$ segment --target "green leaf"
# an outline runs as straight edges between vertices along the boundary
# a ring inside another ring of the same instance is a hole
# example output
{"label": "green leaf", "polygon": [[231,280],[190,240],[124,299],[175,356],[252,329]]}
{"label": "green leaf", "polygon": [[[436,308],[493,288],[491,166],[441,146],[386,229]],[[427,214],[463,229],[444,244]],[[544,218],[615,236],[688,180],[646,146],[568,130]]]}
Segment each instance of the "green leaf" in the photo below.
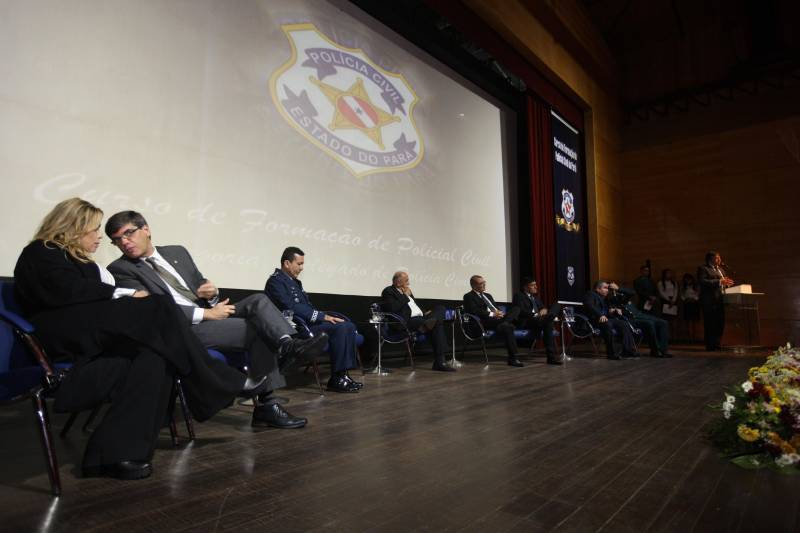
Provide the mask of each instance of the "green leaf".
{"label": "green leaf", "polygon": [[768,454],[759,454],[742,455],[734,458],[730,461],[743,469],[758,469],[766,467],[770,465],[770,463],[774,464],[774,462]]}

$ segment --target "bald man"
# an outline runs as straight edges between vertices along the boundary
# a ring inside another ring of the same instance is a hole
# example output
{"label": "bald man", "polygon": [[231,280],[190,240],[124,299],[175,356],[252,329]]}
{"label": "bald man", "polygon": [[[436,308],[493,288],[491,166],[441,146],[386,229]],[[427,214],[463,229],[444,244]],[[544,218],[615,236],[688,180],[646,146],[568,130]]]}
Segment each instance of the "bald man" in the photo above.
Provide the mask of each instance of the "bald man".
{"label": "bald man", "polygon": [[393,275],[392,284],[382,291],[382,301],[381,306],[384,311],[390,312],[400,315],[406,323],[409,330],[425,333],[431,344],[434,355],[434,360],[432,368],[435,371],[452,372],[456,370],[445,363],[445,353],[447,349],[447,340],[443,323],[445,315],[445,310],[443,306],[436,306],[433,310],[423,311],[416,302],[410,287],[410,281],[408,273],[399,270]]}

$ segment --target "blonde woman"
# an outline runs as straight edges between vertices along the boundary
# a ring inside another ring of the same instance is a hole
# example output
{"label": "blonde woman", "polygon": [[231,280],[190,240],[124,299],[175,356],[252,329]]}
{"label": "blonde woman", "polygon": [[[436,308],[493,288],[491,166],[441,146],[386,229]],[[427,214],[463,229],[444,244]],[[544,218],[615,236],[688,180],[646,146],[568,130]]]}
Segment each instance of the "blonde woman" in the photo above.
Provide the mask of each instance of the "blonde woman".
{"label": "blonde woman", "polygon": [[195,418],[202,421],[230,403],[240,391],[257,388],[243,374],[211,358],[181,319],[180,313],[170,300],[141,291],[114,288],[114,277],[91,259],[101,241],[102,211],[83,199],[71,198],[58,204],[46,215],[33,240],[22,251],[14,270],[16,298],[25,315],[36,327],[38,336],[53,359],[67,359],[75,364],[58,389],[55,406],[57,411],[75,411],[90,408],[105,400],[112,401],[107,414],[90,438],[84,454],[83,469],[84,476],[105,476],[123,479],[139,479],[149,476],[152,470],[150,463],[158,434],[164,422],[172,392],[173,375],[181,375],[190,408]]}

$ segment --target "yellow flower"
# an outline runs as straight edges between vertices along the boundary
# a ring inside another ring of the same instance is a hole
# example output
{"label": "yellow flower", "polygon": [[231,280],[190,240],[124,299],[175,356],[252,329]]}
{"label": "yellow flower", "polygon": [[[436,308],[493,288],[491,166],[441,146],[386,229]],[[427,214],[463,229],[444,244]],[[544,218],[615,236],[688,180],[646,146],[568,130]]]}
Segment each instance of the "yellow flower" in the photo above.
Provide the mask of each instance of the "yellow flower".
{"label": "yellow flower", "polygon": [[761,436],[758,430],[750,428],[745,425],[739,425],[737,428],[737,433],[739,437],[743,440],[747,442],[754,442]]}

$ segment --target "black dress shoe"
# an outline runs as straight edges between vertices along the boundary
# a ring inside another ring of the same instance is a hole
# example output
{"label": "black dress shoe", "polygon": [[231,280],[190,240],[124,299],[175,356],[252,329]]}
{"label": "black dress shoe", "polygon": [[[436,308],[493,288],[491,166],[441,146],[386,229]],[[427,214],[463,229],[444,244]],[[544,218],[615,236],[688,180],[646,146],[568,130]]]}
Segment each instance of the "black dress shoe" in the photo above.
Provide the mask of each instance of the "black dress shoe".
{"label": "black dress shoe", "polygon": [[672,353],[671,353],[668,351],[662,351],[664,352],[660,352],[660,357],[667,358],[669,358],[673,357]]}
{"label": "black dress shoe", "polygon": [[564,362],[562,358],[547,358],[547,364],[556,365],[563,365]]}
{"label": "black dress shoe", "polygon": [[83,477],[109,477],[124,480],[131,480],[142,479],[148,477],[152,474],[152,467],[150,463],[145,461],[120,461],[122,462],[104,465],[83,466]]}
{"label": "black dress shoe", "polygon": [[307,339],[295,339],[291,338],[281,343],[279,350],[279,371],[283,372],[293,366],[299,360],[306,362],[311,362],[323,352],[328,340],[328,335],[324,332]]}
{"label": "black dress shoe", "polygon": [[347,393],[356,393],[360,391],[347,376],[337,376],[333,375],[329,380],[327,384],[327,390],[336,392]]}
{"label": "black dress shoe", "polygon": [[607,358],[611,360],[620,360],[623,358],[619,355],[615,354],[611,354],[607,355]]}
{"label": "black dress shoe", "polygon": [[259,378],[252,378],[248,377],[245,382],[239,396],[247,398],[254,398],[260,394],[267,392],[268,388],[268,376],[263,376]]}
{"label": "black dress shoe", "polygon": [[353,386],[359,390],[363,389],[363,384],[364,383],[353,380],[351,376],[348,375],[350,374],[345,374],[345,379]]}
{"label": "black dress shoe", "polygon": [[254,427],[272,427],[284,429],[301,428],[305,426],[307,422],[306,418],[293,416],[278,403],[270,403],[272,404],[260,405],[254,408],[251,424]]}
{"label": "black dress shoe", "polygon": [[510,366],[517,367],[524,367],[524,365],[516,356],[514,357],[509,357],[508,359],[508,363],[506,363]]}
{"label": "black dress shoe", "polygon": [[623,359],[636,359],[640,357],[640,355],[636,352],[630,352],[626,353],[623,353],[622,356]]}
{"label": "black dress shoe", "polygon": [[456,369],[450,366],[445,363],[434,363],[432,367],[432,370],[436,371],[447,372],[454,372],[457,370]]}

